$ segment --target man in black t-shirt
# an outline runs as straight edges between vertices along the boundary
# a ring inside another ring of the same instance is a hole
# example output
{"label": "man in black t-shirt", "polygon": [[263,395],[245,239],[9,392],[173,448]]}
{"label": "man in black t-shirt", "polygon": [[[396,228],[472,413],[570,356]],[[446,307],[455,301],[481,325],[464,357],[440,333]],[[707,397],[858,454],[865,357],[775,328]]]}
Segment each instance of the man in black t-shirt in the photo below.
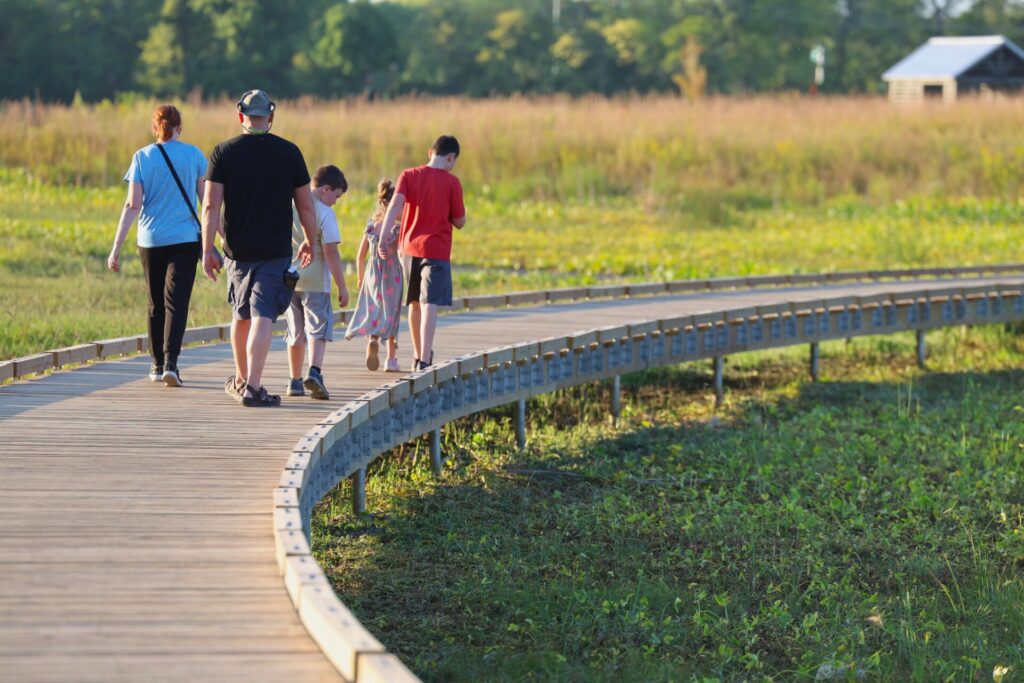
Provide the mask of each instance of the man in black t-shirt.
{"label": "man in black t-shirt", "polygon": [[[292,259],[292,202],[297,207],[305,239],[299,251],[302,266],[307,265],[312,257],[312,241],[315,237],[316,216],[304,158],[296,145],[270,133],[276,106],[262,89],[245,92],[236,106],[243,134],[217,145],[210,157],[203,208],[203,267],[207,277],[215,281],[221,265],[214,248],[214,235],[223,234],[229,284],[228,298],[233,308],[231,339],[236,371],[225,383],[225,391],[245,406],[274,406],[280,404],[280,397],[268,393],[262,386],[262,374],[270,347],[273,322],[291,299],[291,291],[283,281]],[[221,204],[224,208],[223,229],[220,224]]]}

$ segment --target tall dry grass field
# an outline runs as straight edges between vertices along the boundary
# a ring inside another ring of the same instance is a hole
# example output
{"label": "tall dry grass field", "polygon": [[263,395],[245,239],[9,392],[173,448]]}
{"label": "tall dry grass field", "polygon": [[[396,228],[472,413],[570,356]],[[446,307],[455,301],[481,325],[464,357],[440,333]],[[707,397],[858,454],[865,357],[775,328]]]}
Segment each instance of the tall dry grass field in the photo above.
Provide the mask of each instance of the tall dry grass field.
{"label": "tall dry grass field", "polygon": [[[841,194],[859,195],[882,201],[923,194],[1009,198],[1018,196],[1024,181],[1024,147],[1019,132],[1024,116],[1024,100],[967,100],[951,106],[894,107],[881,98],[713,98],[697,103],[660,96],[634,98],[407,99],[395,101],[281,102],[274,131],[299,143],[311,167],[326,162],[340,163],[359,187],[370,187],[378,177],[422,160],[431,140],[442,132],[457,134],[464,146],[458,171],[471,190],[502,200],[540,198],[587,199],[632,193],[660,204],[705,196],[810,201]],[[154,100],[70,107],[16,101],[0,105],[0,166],[28,168],[41,179],[60,184],[108,185],[119,181],[134,150],[150,141],[148,122]],[[186,139],[205,150],[239,131],[232,102],[207,102],[182,102]]]}

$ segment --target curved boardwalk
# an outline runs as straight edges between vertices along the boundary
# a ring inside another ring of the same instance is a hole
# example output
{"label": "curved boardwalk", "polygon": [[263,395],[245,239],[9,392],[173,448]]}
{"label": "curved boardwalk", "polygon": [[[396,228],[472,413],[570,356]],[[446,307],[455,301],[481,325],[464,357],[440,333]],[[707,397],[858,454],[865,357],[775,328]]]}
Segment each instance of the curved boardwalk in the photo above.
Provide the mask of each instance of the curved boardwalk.
{"label": "curved boardwalk", "polygon": [[[277,410],[245,410],[223,395],[223,379],[233,371],[228,344],[190,348],[183,354],[185,389],[171,390],[146,381],[147,357],[101,362],[0,388],[0,681],[338,681],[339,675],[308,636],[289,599],[274,557],[272,490],[295,441],[323,416],[394,376],[362,370],[363,343],[338,341],[329,346],[325,372],[333,400],[287,399]],[[728,308],[837,296],[894,293],[927,287],[929,281],[908,281],[716,292],[461,313],[440,319],[437,356],[451,356],[600,326]],[[276,338],[266,374],[274,388],[284,384],[286,368],[282,341]],[[1024,286],[1024,277],[1008,276],[936,281],[936,288],[997,282]],[[408,364],[408,342],[402,336],[402,360]]]}

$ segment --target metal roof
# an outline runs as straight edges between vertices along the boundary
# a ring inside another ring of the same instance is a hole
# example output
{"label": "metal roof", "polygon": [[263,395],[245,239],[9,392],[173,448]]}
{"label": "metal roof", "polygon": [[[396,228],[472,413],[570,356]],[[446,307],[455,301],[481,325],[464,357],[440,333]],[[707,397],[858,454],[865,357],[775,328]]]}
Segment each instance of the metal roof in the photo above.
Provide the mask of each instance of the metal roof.
{"label": "metal roof", "polygon": [[909,55],[886,71],[881,78],[886,81],[902,79],[941,78],[956,78],[1001,47],[1006,46],[1024,61],[1024,51],[1005,36],[975,36],[973,37],[933,37]]}

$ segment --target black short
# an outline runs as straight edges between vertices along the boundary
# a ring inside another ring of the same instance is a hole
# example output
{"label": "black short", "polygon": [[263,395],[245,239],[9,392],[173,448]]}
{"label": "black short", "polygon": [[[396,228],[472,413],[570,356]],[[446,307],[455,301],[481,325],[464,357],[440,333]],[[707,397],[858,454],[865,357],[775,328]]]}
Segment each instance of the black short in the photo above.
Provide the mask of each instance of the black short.
{"label": "black short", "polygon": [[406,303],[410,304],[416,302],[441,306],[452,306],[452,282],[450,261],[446,260],[407,256],[402,259],[408,287]]}

